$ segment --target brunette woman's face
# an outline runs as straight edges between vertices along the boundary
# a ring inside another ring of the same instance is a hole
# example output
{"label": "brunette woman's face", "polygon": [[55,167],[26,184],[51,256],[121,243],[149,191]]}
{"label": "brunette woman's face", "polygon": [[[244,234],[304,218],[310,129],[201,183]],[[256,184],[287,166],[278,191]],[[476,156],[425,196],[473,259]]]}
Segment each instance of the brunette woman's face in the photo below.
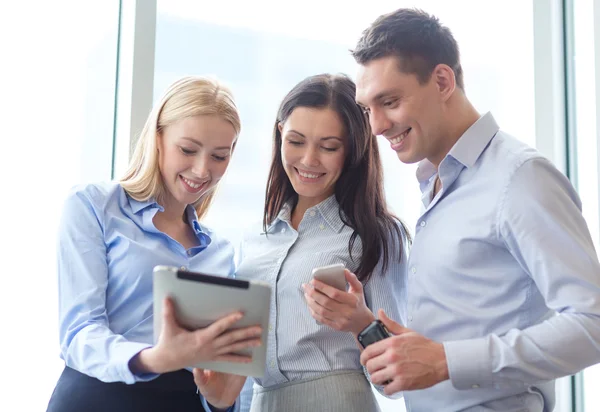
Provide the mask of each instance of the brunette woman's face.
{"label": "brunette woman's face", "polygon": [[330,196],[335,192],[335,185],[342,173],[346,154],[346,140],[343,124],[338,114],[330,108],[316,108],[298,107],[290,114],[286,120],[278,125],[282,137],[281,154],[284,169],[300,201],[310,207],[316,205]]}

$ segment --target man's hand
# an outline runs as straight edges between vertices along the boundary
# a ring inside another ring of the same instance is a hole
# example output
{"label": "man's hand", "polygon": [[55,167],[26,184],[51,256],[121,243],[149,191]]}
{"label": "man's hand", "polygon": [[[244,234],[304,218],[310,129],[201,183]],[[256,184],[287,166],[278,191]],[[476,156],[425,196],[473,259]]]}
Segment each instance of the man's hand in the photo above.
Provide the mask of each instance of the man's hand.
{"label": "man's hand", "polygon": [[427,388],[449,379],[449,375],[445,352],[442,344],[433,341],[389,319],[382,309],[378,313],[380,319],[393,336],[368,346],[361,354],[361,364],[365,365],[371,377],[372,383],[380,385],[387,381],[391,381],[384,388],[384,393],[388,395],[405,390],[414,390]]}
{"label": "man's hand", "polygon": [[247,377],[195,368],[193,370],[194,380],[200,392],[207,401],[213,406],[220,409],[226,409],[232,406],[239,395],[246,381]]}
{"label": "man's hand", "polygon": [[347,292],[341,291],[315,279],[311,280],[310,285],[303,284],[304,293],[311,315],[314,319],[339,331],[351,332],[356,336],[376,318],[366,305],[364,295],[363,287],[361,283],[354,274],[345,269],[345,277],[349,284],[349,288]]}

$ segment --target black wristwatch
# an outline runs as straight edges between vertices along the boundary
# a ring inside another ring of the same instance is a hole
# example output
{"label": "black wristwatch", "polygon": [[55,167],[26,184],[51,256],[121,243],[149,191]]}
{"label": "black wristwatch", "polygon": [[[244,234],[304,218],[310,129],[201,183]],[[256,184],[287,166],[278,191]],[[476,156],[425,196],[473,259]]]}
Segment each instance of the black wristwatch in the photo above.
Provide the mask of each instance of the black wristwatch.
{"label": "black wristwatch", "polygon": [[376,342],[387,338],[392,336],[387,330],[381,321],[376,320],[371,323],[364,329],[358,334],[357,339],[361,345],[365,348],[369,345]]}

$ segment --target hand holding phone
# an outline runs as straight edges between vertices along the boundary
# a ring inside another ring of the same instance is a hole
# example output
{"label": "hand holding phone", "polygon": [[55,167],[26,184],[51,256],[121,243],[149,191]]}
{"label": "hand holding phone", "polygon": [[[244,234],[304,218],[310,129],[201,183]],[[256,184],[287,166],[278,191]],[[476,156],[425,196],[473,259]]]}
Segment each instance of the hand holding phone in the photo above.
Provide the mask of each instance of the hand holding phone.
{"label": "hand holding phone", "polygon": [[313,269],[312,274],[313,278],[342,291],[346,291],[346,281],[344,272],[345,270],[345,265],[341,263],[320,267]]}

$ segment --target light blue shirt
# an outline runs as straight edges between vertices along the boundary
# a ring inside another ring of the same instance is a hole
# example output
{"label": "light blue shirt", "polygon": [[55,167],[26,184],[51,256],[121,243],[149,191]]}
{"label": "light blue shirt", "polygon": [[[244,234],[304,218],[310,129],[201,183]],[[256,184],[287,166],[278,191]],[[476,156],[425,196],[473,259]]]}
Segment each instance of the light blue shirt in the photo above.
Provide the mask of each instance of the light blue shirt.
{"label": "light blue shirt", "polygon": [[587,226],[582,216],[580,200],[567,178],[535,150],[501,131],[490,113],[486,114],[467,130],[439,165],[442,190],[432,199],[436,170],[427,160],[420,164],[417,173],[423,195],[424,211],[418,220],[409,262],[407,284],[407,326],[436,341],[443,342],[451,379],[428,389],[403,393],[409,411],[552,411],[555,403],[554,378],[571,374],[600,361],[600,267]]}
{"label": "light blue shirt", "polygon": [[193,206],[187,208],[188,221],[197,236],[199,245],[186,250],[180,243],[156,229],[153,223],[153,216],[164,208],[153,201],[139,202],[129,197],[118,183],[83,185],[72,190],[66,201],[59,229],[58,264],[59,296],[59,333],[62,358],[69,367],[105,382],[124,382],[130,384],[155,378],[155,374],[135,375],[129,369],[129,362],[137,353],[153,345],[153,323],[152,271],[155,265],[169,265],[228,277],[234,273],[234,250],[230,244],[199,223]]}
{"label": "light blue shirt", "polygon": [[[269,328],[265,375],[254,382],[265,387],[321,376],[329,372],[344,370],[362,370],[357,342],[351,333],[337,331],[325,325],[318,324],[310,314],[301,285],[312,280],[312,270],[317,267],[343,262],[350,271],[356,271],[362,251],[361,240],[357,237],[351,260],[348,249],[348,242],[354,230],[342,223],[339,205],[334,195],[308,210],[296,230],[291,226],[291,208],[287,204],[264,234],[260,223],[243,238],[241,260],[236,276],[267,282],[272,287]],[[397,259],[399,248],[397,241],[391,244],[393,259],[383,274],[379,263],[364,290],[367,305],[373,312],[382,307],[390,317],[397,319],[401,317],[401,303],[405,297],[404,283],[409,242],[404,238],[402,260]],[[242,397],[242,411],[248,410],[251,394],[249,381]]]}

